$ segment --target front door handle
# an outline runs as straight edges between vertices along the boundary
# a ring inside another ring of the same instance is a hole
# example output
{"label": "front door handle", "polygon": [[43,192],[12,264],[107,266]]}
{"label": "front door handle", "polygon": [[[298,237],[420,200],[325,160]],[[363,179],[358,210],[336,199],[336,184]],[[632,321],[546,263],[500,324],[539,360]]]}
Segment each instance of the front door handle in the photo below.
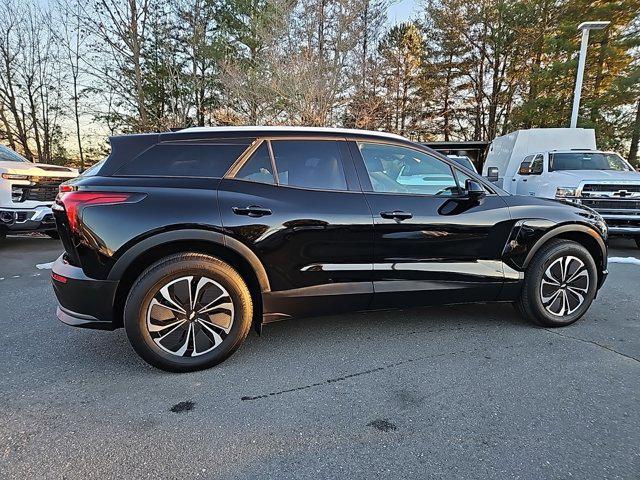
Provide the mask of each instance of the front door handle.
{"label": "front door handle", "polygon": [[412,218],[413,214],[409,212],[399,211],[393,211],[389,212],[381,212],[380,215],[381,217],[386,219],[403,220]]}
{"label": "front door handle", "polygon": [[261,207],[261,206],[252,205],[247,207],[233,207],[232,209],[235,215],[243,215],[251,217],[260,217],[273,214],[272,213],[271,209]]}

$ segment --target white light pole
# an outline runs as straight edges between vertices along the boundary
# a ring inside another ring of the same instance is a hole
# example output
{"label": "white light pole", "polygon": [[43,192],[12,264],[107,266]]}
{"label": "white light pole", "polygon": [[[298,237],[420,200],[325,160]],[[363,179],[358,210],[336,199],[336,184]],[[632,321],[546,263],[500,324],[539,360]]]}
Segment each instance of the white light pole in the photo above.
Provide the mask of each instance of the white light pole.
{"label": "white light pole", "polygon": [[587,48],[590,30],[600,30],[605,28],[611,23],[608,21],[594,21],[590,22],[583,22],[578,26],[578,30],[582,30],[581,46],[580,50],[578,68],[575,86],[572,112],[571,119],[571,128],[576,128],[577,124],[580,101],[585,65]]}

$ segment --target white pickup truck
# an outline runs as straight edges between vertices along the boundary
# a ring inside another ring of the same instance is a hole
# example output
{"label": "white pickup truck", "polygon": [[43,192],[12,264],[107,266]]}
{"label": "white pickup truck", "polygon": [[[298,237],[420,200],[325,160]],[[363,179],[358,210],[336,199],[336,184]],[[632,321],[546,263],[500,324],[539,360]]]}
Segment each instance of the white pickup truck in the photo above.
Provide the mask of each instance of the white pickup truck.
{"label": "white pickup truck", "polygon": [[78,170],[71,168],[53,165],[32,163],[7,147],[0,145],[0,241],[9,233],[19,233],[35,231],[41,231],[53,237],[57,237],[51,206],[57,194],[59,184],[78,175]]}
{"label": "white pickup truck", "polygon": [[489,149],[483,169],[484,175],[512,194],[526,195],[567,200],[590,207],[600,213],[608,224],[610,234],[633,237],[640,248],[640,174],[617,153],[597,150],[594,129],[551,128],[520,130],[494,139]]}

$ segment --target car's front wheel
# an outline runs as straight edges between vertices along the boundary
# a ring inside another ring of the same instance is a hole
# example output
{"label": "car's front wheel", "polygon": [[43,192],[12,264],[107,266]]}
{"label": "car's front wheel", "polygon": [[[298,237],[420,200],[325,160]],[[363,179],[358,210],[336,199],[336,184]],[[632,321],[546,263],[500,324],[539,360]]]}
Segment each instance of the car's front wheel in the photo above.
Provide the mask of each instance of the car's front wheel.
{"label": "car's front wheel", "polygon": [[239,348],[249,332],[253,312],[251,295],[245,282],[235,269],[218,258],[198,253],[180,253],[158,261],[143,272],[131,288],[124,308],[124,326],[130,342],[137,353],[150,364],[164,370],[176,372],[194,371],[211,367],[223,361]]}
{"label": "car's front wheel", "polygon": [[598,279],[595,261],[587,249],[578,243],[567,240],[553,240],[542,247],[535,255],[526,271],[522,293],[515,305],[524,317],[539,325],[549,327],[558,327],[572,324],[584,315],[595,297]]}

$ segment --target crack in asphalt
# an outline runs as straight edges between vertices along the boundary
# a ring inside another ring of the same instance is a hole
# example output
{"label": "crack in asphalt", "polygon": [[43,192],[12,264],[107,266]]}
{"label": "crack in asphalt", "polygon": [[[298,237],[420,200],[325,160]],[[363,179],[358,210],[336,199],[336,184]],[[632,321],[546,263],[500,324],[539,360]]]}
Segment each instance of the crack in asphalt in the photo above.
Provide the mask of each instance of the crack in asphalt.
{"label": "crack in asphalt", "polygon": [[[353,378],[374,373],[385,370],[405,365],[413,362],[452,355],[467,354],[486,350],[484,347],[475,349],[447,352],[438,354],[415,357],[403,360],[378,367],[328,379],[314,383],[268,393],[254,396],[245,396],[241,397],[241,401],[252,401],[308,389],[321,386],[343,381]],[[506,349],[512,348],[519,345],[509,345],[502,347]]]}
{"label": "crack in asphalt", "polygon": [[640,363],[640,359],[636,357],[623,353],[609,346],[599,343],[595,341],[573,336],[556,331],[552,329],[547,328],[543,328],[543,330],[556,335],[566,338],[571,339],[585,343],[594,345],[598,347],[606,350],[626,358]]}

